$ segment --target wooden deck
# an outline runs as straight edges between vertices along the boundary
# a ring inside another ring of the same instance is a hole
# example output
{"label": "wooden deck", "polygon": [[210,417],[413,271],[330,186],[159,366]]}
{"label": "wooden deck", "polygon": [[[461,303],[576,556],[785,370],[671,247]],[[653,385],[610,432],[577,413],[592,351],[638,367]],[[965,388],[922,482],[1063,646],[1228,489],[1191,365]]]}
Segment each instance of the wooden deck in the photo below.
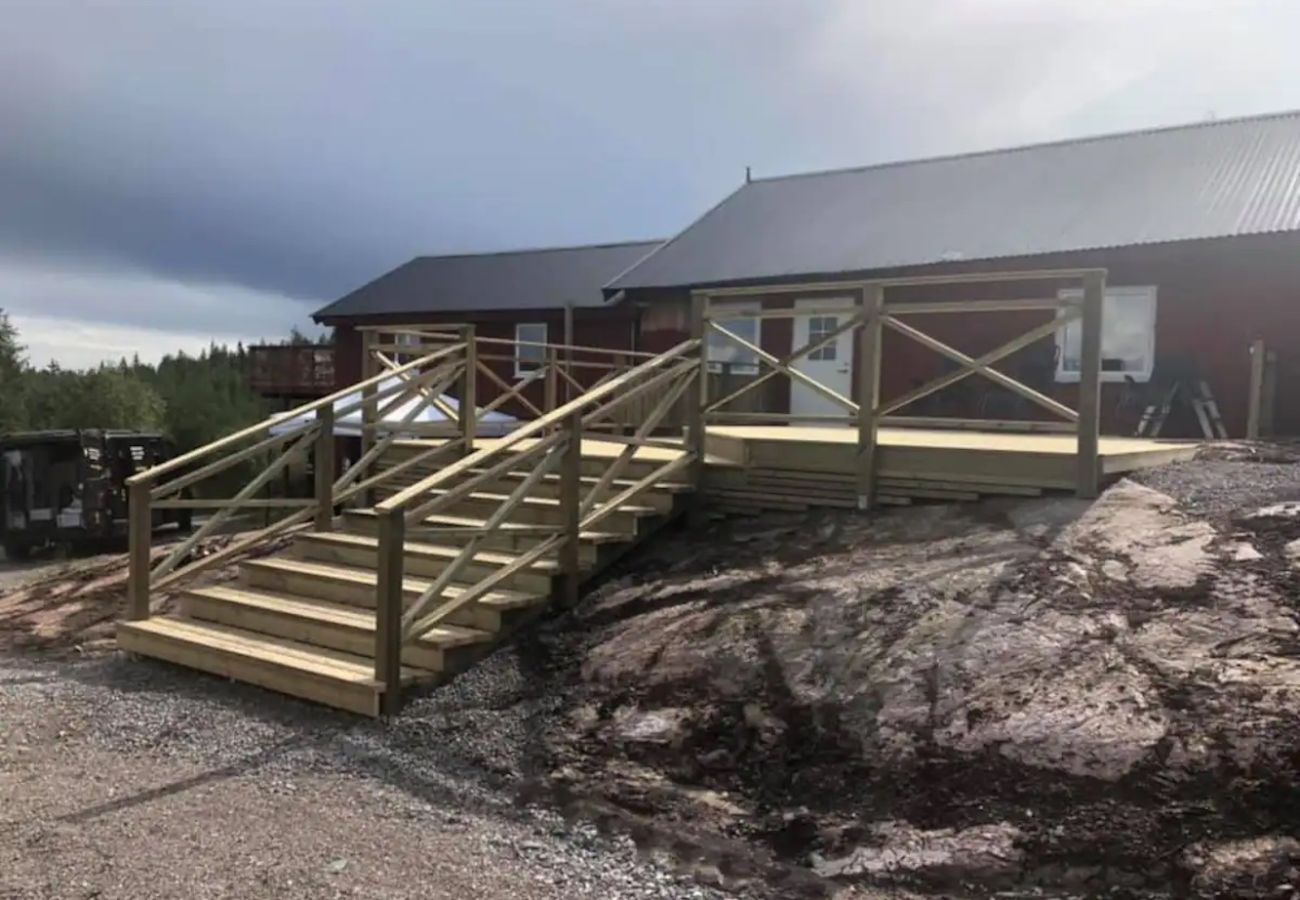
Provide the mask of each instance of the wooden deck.
{"label": "wooden deck", "polygon": [[[890,428],[878,431],[877,479],[885,503],[904,503],[914,499],[972,500],[984,495],[1030,495],[1048,491],[1075,491],[1077,472],[1076,440],[1074,435]],[[711,466],[707,475],[709,491],[740,504],[853,505],[858,432],[845,427],[752,426],[710,425],[707,432],[710,458],[731,464],[731,472]],[[1198,444],[1123,437],[1101,437],[1099,451],[1102,478],[1111,479],[1125,473],[1192,457]]]}

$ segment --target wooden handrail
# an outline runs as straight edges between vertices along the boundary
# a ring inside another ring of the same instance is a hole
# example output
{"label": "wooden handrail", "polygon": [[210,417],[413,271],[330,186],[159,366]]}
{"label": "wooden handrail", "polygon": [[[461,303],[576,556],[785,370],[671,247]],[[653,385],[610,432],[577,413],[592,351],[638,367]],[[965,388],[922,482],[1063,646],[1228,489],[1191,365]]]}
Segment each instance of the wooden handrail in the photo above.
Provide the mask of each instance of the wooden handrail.
{"label": "wooden handrail", "polygon": [[[376,386],[391,378],[428,364],[463,349],[463,342],[440,349],[425,356],[342,389],[317,400],[312,401],[271,417],[136,474],[126,480],[127,487],[138,484],[151,484],[164,474],[181,468],[210,454],[238,444],[247,439],[258,436],[276,425],[334,403],[368,387]],[[399,390],[407,385],[400,385],[393,390]]]}
{"label": "wooden handrail", "polygon": [[491,457],[504,452],[524,441],[560,424],[572,413],[579,412],[590,405],[611,395],[650,370],[684,356],[700,345],[699,339],[689,339],[612,379],[514,431],[491,447],[482,448],[383,501],[376,506],[376,513],[386,515],[402,508],[427,491],[478,466]]}

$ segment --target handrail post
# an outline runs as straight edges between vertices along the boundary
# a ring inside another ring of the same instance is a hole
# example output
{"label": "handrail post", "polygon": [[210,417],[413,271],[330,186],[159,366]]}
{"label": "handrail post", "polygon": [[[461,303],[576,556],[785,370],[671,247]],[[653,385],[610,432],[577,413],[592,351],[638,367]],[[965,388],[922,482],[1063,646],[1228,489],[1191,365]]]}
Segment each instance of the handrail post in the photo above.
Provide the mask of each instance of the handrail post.
{"label": "handrail post", "polygon": [[315,529],[319,532],[326,532],[333,529],[333,487],[335,475],[335,462],[334,411],[332,403],[318,408],[316,416],[319,428],[314,450],[314,494],[316,505]]}
{"label": "handrail post", "polygon": [[544,364],[545,368],[544,385],[544,394],[542,410],[544,414],[554,411],[558,406],[558,388],[559,370],[558,351],[553,347],[548,347],[545,351]]}
{"label": "handrail post", "polygon": [[1077,495],[1081,498],[1096,498],[1100,489],[1099,449],[1102,335],[1105,276],[1104,272],[1090,272],[1084,276],[1078,413],[1077,428]]}
{"label": "handrail post", "polygon": [[875,478],[878,443],[880,362],[883,323],[884,289],[880,284],[870,284],[864,287],[862,295],[862,312],[863,320],[858,332],[857,415],[858,439],[856,464],[857,502],[858,510],[867,510],[875,506]]}
{"label": "handrail post", "polygon": [[[360,450],[363,459],[377,440],[377,422],[378,404],[375,398],[379,385],[368,385],[362,389],[363,406],[361,411],[362,427]],[[374,355],[374,346],[377,342],[378,333],[373,331],[363,331],[362,370],[363,381],[369,379],[376,374],[378,369]],[[361,492],[362,505],[371,506],[374,502],[374,492],[372,488],[367,488]],[[368,472],[362,471],[359,476],[363,481],[366,477]]]}
{"label": "handrail post", "polygon": [[126,619],[134,621],[147,619],[150,615],[150,596],[152,517],[150,495],[152,486],[146,479],[130,485],[128,489],[128,519],[129,565]]}
{"label": "handrail post", "polygon": [[460,339],[464,344],[464,368],[459,389],[460,394],[459,405],[460,433],[464,444],[463,448],[465,455],[473,452],[475,439],[477,432],[477,349],[474,326],[471,324],[460,327]]}
{"label": "handrail post", "polygon": [[706,320],[709,304],[709,295],[705,293],[693,293],[691,299],[690,324],[690,338],[697,342],[695,350],[698,362],[695,390],[686,390],[683,396],[685,404],[685,450],[694,455],[694,460],[687,471],[689,482],[693,489],[688,499],[687,520],[690,527],[698,527],[704,523],[704,510],[703,493],[706,451],[707,447],[705,409],[708,404],[708,396]]}
{"label": "handrail post", "polygon": [[561,518],[564,534],[559,556],[559,561],[563,579],[561,601],[567,608],[576,605],[579,599],[580,577],[580,521],[582,442],[582,411],[576,411],[568,416],[564,426],[569,436],[564,445],[561,463]]}
{"label": "handrail post", "polygon": [[402,705],[401,664],[404,563],[405,512],[398,508],[378,515],[376,618],[374,661],[374,678],[383,685],[381,712],[389,716],[399,713]]}

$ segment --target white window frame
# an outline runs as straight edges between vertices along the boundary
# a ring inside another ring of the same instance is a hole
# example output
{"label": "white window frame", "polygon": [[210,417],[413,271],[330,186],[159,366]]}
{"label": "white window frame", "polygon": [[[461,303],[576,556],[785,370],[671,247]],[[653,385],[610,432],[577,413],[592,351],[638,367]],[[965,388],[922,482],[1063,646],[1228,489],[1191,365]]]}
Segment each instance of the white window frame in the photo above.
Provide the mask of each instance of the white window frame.
{"label": "white window frame", "polygon": [[[517,379],[534,373],[545,366],[545,348],[520,345],[520,341],[543,344],[549,343],[548,336],[548,324],[544,322],[520,322],[515,324],[514,374]],[[541,329],[540,340],[536,335],[526,336],[520,332],[525,329]],[[524,356],[527,354],[537,354],[537,356]]]}
{"label": "white window frame", "polygon": [[[1102,359],[1107,357],[1106,326],[1115,320],[1111,313],[1116,303],[1144,303],[1147,309],[1142,323],[1146,330],[1141,369],[1134,370],[1101,370],[1102,382],[1122,382],[1129,379],[1142,384],[1151,380],[1155,361],[1156,325],[1158,294],[1157,285],[1107,286],[1103,301]],[[1068,352],[1072,345],[1077,348],[1081,340],[1082,322],[1078,319],[1057,330],[1055,337],[1057,352],[1055,379],[1057,383],[1078,383],[1082,374],[1077,368],[1066,368]],[[1066,289],[1059,292],[1060,299],[1078,301],[1082,299],[1082,289]]]}
{"label": "white window frame", "polygon": [[[758,357],[710,328],[706,336],[707,370],[711,373],[721,373],[724,363],[732,363],[728,373],[735,375],[757,375],[760,368]],[[725,316],[733,316],[737,313],[760,312],[762,308],[761,301],[722,301],[711,303],[709,309],[710,313],[716,312]],[[717,325],[733,332],[736,321],[754,322],[754,334],[751,342],[756,346],[762,347],[762,318],[740,317],[732,318],[719,318]],[[748,339],[743,333],[737,336]]]}

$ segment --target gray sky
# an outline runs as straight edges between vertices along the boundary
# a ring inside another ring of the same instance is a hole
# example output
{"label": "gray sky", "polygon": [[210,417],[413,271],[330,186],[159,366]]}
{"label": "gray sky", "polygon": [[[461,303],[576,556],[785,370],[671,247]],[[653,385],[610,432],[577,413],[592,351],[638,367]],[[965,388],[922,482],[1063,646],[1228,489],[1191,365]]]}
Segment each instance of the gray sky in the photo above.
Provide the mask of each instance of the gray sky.
{"label": "gray sky", "polygon": [[136,352],[147,358],[217,340],[279,338],[321,305],[417,254],[670,236],[739,184],[748,163],[758,175],[810,170],[1300,107],[1300,4],[1278,0],[590,0],[392,0],[159,0],[151,2],[0,0],[0,303],[19,325],[33,361],[83,365]]}

